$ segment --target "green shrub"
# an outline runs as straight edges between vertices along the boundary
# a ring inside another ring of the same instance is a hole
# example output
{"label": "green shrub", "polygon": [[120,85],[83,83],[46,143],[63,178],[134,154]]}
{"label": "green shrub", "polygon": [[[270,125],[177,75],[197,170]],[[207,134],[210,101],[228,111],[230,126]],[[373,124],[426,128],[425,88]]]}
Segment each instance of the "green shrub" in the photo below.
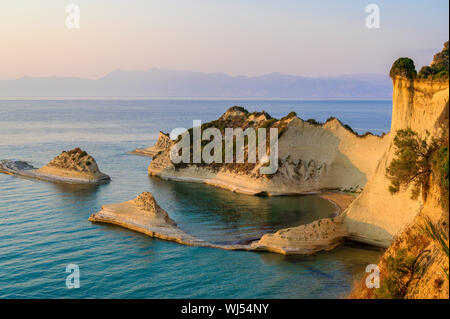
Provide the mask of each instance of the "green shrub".
{"label": "green shrub", "polygon": [[414,79],[415,78],[417,74],[413,60],[409,58],[404,57],[396,60],[393,65],[390,71],[390,77],[393,78],[396,76],[402,76],[410,79]]}
{"label": "green shrub", "polygon": [[344,124],[344,127],[349,131],[355,135],[359,136],[358,135],[358,133],[353,130],[348,124]]}
{"label": "green shrub", "polygon": [[440,143],[439,147],[436,151],[433,157],[433,174],[438,182],[439,187],[440,191],[440,203],[444,209],[449,209],[449,153],[448,138],[446,139],[442,139],[443,143]]}
{"label": "green shrub", "polygon": [[233,111],[244,112],[245,114],[249,114],[249,111],[244,108],[245,107],[238,106],[234,106],[230,108],[226,111]]}
{"label": "green shrub", "polygon": [[413,256],[408,256],[404,249],[399,249],[394,256],[387,257],[386,262],[386,270],[387,276],[381,280],[380,288],[375,290],[375,299],[401,299],[405,296],[408,285],[408,280],[414,276],[416,260]]}
{"label": "green shrub", "polygon": [[272,116],[266,112],[264,111],[260,111],[262,112],[255,112],[251,113],[256,117],[260,117],[259,116],[263,115],[268,119],[272,119]]}
{"label": "green shrub", "polygon": [[433,79],[441,79],[449,77],[449,42],[447,41],[444,45],[443,50],[435,55],[434,56],[433,61],[431,65],[422,67],[417,77],[424,79],[428,78]]}
{"label": "green shrub", "polygon": [[446,146],[442,146],[438,149],[436,158],[434,162],[434,166],[437,168],[442,188],[446,190],[447,191],[449,191],[449,150],[448,145]]}
{"label": "green shrub", "polygon": [[314,119],[309,119],[305,122],[307,122],[314,125],[321,125],[321,123]]}
{"label": "green shrub", "polygon": [[361,137],[365,137],[371,135],[373,136],[375,134],[371,133],[373,132],[367,131],[365,133],[361,135]]}
{"label": "green shrub", "polygon": [[[429,218],[425,218],[425,223],[422,227],[423,232],[439,246],[441,250],[448,258],[449,256],[449,240],[448,236],[446,232],[443,228],[442,225],[433,223]],[[442,269],[448,280],[450,275],[446,269]]]}
{"label": "green shrub", "polygon": [[420,70],[418,74],[418,78],[424,79],[433,74],[433,71],[431,67],[429,66],[423,66]]}
{"label": "green shrub", "polygon": [[440,71],[436,76],[438,78],[448,78],[449,76],[449,71],[447,70],[442,70],[444,71]]}
{"label": "green shrub", "polygon": [[291,118],[291,117],[295,117],[297,116],[296,112],[292,112],[294,111],[291,112],[287,115],[286,116],[281,118],[281,120],[285,120]]}

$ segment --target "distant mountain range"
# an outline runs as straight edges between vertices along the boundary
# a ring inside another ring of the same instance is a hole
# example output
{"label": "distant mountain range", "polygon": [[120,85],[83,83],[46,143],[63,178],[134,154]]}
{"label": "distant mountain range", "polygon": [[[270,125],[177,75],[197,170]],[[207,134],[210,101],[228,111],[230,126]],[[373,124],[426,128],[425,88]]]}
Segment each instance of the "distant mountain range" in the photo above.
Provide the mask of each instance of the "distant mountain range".
{"label": "distant mountain range", "polygon": [[26,77],[10,80],[0,80],[0,97],[211,97],[228,98],[232,97],[267,98],[324,98],[367,97],[390,98],[392,93],[392,83],[387,75],[371,74],[364,74],[327,77],[308,77],[287,75],[278,73],[272,73],[260,76],[233,76],[223,73],[206,73],[187,71],[178,71],[163,69],[151,69],[144,71],[114,71],[101,78],[94,80],[81,78],[63,77]]}

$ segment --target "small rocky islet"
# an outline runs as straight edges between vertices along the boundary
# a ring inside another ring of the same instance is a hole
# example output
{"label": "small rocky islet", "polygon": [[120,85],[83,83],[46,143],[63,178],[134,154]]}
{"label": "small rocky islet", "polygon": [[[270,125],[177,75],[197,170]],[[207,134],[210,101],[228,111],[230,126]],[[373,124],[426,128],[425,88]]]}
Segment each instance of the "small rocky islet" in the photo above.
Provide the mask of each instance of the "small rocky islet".
{"label": "small rocky islet", "polygon": [[111,180],[109,176],[101,172],[95,159],[86,152],[77,147],[68,151],[64,151],[59,155],[54,158],[46,165],[38,169],[24,161],[4,160],[0,160],[0,172],[27,178],[36,179],[54,182],[90,184],[100,184],[109,182]]}
{"label": "small rocky islet", "polygon": [[166,211],[159,206],[153,196],[150,192],[143,192],[134,199],[120,203],[103,205],[100,211],[94,213],[89,217],[89,221],[93,222],[113,224],[139,232],[147,235],[153,237],[176,242],[187,245],[195,245],[204,246],[205,242],[195,238],[185,233],[177,228],[177,224],[170,218]]}

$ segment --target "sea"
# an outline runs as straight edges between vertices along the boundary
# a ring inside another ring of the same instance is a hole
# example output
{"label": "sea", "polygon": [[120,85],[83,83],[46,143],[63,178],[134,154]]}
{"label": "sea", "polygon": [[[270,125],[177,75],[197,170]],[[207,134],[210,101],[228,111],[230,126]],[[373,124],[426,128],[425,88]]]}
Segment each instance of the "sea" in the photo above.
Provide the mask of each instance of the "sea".
{"label": "sea", "polygon": [[[18,99],[0,99],[0,159],[24,160],[37,167],[44,165],[64,150],[80,147],[95,158],[102,172],[111,176],[111,183],[97,186],[68,185],[33,180],[0,174],[0,298],[345,298],[351,290],[353,283],[364,275],[367,265],[376,263],[382,253],[380,249],[349,242],[331,251],[305,256],[287,256],[265,252],[229,251],[211,248],[185,246],[157,239],[116,226],[90,223],[87,218],[103,205],[132,199],[145,190],[153,193],[160,206],[165,209],[183,231],[214,243],[235,243],[248,241],[282,228],[300,225],[332,215],[335,209],[331,203],[314,195],[294,197],[254,197],[195,183],[166,181],[146,175],[151,158],[127,154],[130,150],[154,145],[160,131],[168,132],[178,127],[191,128],[194,119],[204,122],[216,119],[231,106],[240,105],[251,111],[265,111],[279,119],[294,110],[300,118],[324,121],[332,115],[360,133],[382,134],[390,129],[392,101],[380,99],[309,99],[297,100],[275,99],[271,100],[245,99],[190,99],[140,98],[92,99],[88,98]],[[74,264],[79,271],[79,288],[68,285]]]}

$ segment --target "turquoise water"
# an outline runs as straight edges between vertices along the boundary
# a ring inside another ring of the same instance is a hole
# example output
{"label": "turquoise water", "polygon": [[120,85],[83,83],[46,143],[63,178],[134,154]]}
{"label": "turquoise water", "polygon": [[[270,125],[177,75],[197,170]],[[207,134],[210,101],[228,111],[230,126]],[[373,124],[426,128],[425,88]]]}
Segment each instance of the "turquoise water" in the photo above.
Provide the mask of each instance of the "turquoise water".
{"label": "turquoise water", "polygon": [[[347,294],[356,275],[363,273],[367,264],[375,262],[381,254],[380,250],[344,245],[330,252],[323,252],[310,256],[283,256],[279,254],[232,251],[186,246],[151,238],[119,227],[91,223],[86,219],[104,204],[129,200],[144,190],[152,192],[159,203],[185,232],[218,243],[241,242],[281,228],[310,222],[315,219],[329,216],[334,211],[331,203],[314,196],[270,198],[262,198],[236,194],[205,185],[170,182],[148,177],[146,172],[150,159],[126,154],[128,150],[153,144],[160,130],[168,131],[176,127],[191,127],[193,119],[210,120],[217,118],[229,107],[236,104],[245,106],[251,111],[264,109],[274,116],[281,117],[294,110],[301,118],[323,120],[334,115],[358,131],[388,132],[390,124],[391,101],[326,100],[316,101],[134,100],[2,100],[0,104],[0,159],[24,159],[36,166],[44,165],[63,150],[79,146],[95,157],[101,169],[112,177],[111,184],[88,187],[72,186],[22,179],[0,173],[0,298],[339,298]],[[80,289],[67,289],[65,268],[67,264],[77,264],[80,268]]]}

